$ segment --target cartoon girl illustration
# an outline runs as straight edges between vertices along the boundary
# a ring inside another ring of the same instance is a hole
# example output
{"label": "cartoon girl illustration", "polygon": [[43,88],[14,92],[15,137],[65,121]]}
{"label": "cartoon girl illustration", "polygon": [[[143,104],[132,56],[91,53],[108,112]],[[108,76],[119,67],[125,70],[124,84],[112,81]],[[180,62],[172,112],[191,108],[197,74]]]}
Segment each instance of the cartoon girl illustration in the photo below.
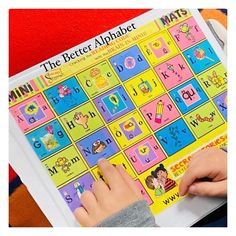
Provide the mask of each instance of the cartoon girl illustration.
{"label": "cartoon girl illustration", "polygon": [[147,185],[150,189],[155,190],[155,195],[158,196],[162,195],[163,193],[167,192],[172,189],[176,186],[176,182],[168,177],[168,174],[166,169],[165,169],[163,164],[160,164],[155,170],[151,172],[151,175],[146,178],[145,181]]}
{"label": "cartoon girl illustration", "polygon": [[155,196],[160,196],[165,193],[165,190],[163,184],[151,175],[149,176],[145,179],[146,184],[150,189],[155,190]]}

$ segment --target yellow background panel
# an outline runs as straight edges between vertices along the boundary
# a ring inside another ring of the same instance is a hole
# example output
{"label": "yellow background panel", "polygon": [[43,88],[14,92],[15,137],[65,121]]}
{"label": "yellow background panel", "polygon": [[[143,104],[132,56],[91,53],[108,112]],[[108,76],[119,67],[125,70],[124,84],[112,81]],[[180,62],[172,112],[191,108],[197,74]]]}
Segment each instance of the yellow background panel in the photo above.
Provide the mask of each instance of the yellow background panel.
{"label": "yellow background panel", "polygon": [[129,94],[132,98],[138,107],[157,97],[164,93],[165,91],[161,83],[155,74],[152,70],[148,70],[125,83],[125,86]]}
{"label": "yellow background panel", "polygon": [[[110,160],[109,158],[109,162],[112,164],[119,165],[123,165],[124,168],[133,179],[137,178],[135,173],[132,169],[130,165],[122,153],[121,153],[117,155],[116,156],[111,158]],[[93,168],[93,173],[96,179],[100,179],[100,175],[102,174],[98,167],[97,166],[94,170]]]}
{"label": "yellow background panel", "polygon": [[70,146],[70,147],[62,151],[57,153],[57,154],[52,156],[44,161],[43,162],[43,163],[48,171],[48,174],[52,176],[51,177],[56,186],[60,186],[60,185],[76,176],[80,175],[82,173],[87,170],[87,168],[82,160],[82,159],[76,149],[72,146]]}

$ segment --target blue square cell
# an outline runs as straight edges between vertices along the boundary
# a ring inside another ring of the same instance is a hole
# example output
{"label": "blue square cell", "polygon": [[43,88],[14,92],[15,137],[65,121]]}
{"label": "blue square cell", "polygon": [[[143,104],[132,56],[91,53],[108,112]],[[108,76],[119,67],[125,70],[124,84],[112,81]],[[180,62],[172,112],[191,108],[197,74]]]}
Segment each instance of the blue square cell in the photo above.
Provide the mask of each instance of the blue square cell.
{"label": "blue square cell", "polygon": [[187,113],[201,104],[207,101],[208,99],[207,95],[205,93],[195,78],[193,78],[187,82],[177,87],[171,91],[169,93],[182,113],[183,114]]}
{"label": "blue square cell", "polygon": [[173,155],[174,154],[187,146],[195,141],[195,139],[190,130],[185,123],[182,118],[172,123],[159,131],[155,133],[155,135],[162,146],[168,155],[169,156]]}
{"label": "blue square cell", "polygon": [[118,152],[119,150],[118,146],[109,132],[106,128],[104,128],[100,130],[81,140],[76,143],[77,146],[81,153],[81,154],[89,166],[92,167],[96,165],[98,160],[101,158],[108,158]]}
{"label": "blue square cell", "polygon": [[111,64],[121,80],[125,81],[132,77],[149,68],[149,65],[139,49],[136,45],[132,47],[110,58],[109,60]]}
{"label": "blue square cell", "polygon": [[205,70],[214,65],[220,61],[218,57],[213,49],[207,40],[204,41],[198,44],[183,52],[184,55],[189,64],[193,70],[195,74],[197,74]]}
{"label": "blue square cell", "polygon": [[26,135],[27,138],[30,144],[38,156],[40,160],[41,160],[65,147],[71,143],[69,139],[61,125],[59,124],[58,120],[55,120],[37,129]]}
{"label": "blue square cell", "polygon": [[61,82],[58,84],[46,90],[44,93],[52,106],[58,115],[60,115],[65,112],[83,103],[88,100],[88,98],[82,88],[78,83],[75,77],[71,78]]}

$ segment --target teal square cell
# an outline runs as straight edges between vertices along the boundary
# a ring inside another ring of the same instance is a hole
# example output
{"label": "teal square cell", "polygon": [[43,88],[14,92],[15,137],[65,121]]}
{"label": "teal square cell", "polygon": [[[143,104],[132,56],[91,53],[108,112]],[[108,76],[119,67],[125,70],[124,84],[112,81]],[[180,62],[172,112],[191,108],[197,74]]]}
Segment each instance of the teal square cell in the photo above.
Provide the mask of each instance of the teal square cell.
{"label": "teal square cell", "polygon": [[207,69],[214,65],[220,61],[214,50],[211,46],[207,40],[204,41],[198,44],[183,52],[183,54],[186,59],[188,63],[191,67],[195,74],[202,72]]}
{"label": "teal square cell", "polygon": [[206,94],[203,90],[202,88],[195,78],[194,78],[184,83],[170,91],[169,93],[176,104],[180,110],[182,114],[185,114],[195,108],[202,104],[208,100],[208,98]]}
{"label": "teal square cell", "polygon": [[79,84],[75,77],[72,77],[44,91],[44,93],[51,105],[54,109],[58,115],[60,115],[71,109],[76,107],[85,102],[89,99],[88,98],[81,86]]}
{"label": "teal square cell", "polygon": [[172,123],[159,131],[156,132],[155,135],[167,154],[170,156],[174,154],[189,145],[195,141],[195,139],[193,135],[188,127],[182,118]]}
{"label": "teal square cell", "polygon": [[34,151],[35,151],[39,158],[41,160],[50,155],[60,150],[65,147],[71,143],[66,133],[58,121],[59,120],[54,120],[39,128],[26,135],[27,138]]}

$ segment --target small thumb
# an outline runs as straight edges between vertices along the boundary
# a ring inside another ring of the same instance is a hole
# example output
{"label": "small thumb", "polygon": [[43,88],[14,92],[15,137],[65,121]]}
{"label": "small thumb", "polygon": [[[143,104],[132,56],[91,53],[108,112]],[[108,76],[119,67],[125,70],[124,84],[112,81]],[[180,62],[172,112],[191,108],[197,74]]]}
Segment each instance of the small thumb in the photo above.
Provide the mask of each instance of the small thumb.
{"label": "small thumb", "polygon": [[206,196],[215,197],[213,196],[223,197],[227,196],[227,180],[222,180],[224,181],[214,182],[196,182],[191,185],[188,192],[191,194],[199,196]]}

